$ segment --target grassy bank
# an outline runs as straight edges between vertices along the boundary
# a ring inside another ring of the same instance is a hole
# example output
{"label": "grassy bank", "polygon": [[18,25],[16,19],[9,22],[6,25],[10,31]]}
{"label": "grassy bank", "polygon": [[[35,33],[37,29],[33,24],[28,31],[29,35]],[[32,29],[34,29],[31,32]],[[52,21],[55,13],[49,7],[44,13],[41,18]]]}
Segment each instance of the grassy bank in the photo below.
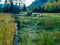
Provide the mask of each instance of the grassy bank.
{"label": "grassy bank", "polygon": [[37,16],[35,18],[34,15],[30,16],[31,17],[21,16],[19,17],[20,23],[19,37],[19,45],[60,45],[60,14],[54,13],[56,14],[52,13],[40,13],[42,14],[37,14]]}
{"label": "grassy bank", "polygon": [[0,45],[13,45],[13,41],[15,29],[14,22],[14,18],[9,14],[0,14]]}

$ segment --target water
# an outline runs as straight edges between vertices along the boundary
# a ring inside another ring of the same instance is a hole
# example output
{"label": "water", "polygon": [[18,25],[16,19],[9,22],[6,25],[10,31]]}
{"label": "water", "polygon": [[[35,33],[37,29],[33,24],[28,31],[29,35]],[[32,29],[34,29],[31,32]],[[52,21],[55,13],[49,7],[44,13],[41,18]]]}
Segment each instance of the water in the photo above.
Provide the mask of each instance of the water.
{"label": "water", "polygon": [[15,36],[14,41],[14,45],[18,45],[18,38],[19,37]]}
{"label": "water", "polygon": [[18,23],[15,23],[15,32],[14,41],[14,45],[18,45],[18,26],[17,28]]}

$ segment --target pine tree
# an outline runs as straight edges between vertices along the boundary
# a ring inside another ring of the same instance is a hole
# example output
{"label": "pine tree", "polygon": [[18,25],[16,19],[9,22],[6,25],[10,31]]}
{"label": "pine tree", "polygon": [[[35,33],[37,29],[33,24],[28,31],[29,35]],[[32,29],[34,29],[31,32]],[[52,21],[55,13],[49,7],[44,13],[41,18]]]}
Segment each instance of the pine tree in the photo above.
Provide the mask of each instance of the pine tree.
{"label": "pine tree", "polygon": [[26,9],[26,5],[24,3],[23,10],[24,11],[28,10]]}

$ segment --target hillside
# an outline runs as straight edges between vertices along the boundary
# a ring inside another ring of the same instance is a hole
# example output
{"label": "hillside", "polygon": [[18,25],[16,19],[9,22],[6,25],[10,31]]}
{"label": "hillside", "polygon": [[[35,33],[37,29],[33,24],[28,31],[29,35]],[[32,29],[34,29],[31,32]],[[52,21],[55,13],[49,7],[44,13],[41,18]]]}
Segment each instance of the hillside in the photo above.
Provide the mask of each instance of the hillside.
{"label": "hillside", "polygon": [[36,0],[28,7],[32,7],[36,5],[38,6],[42,6],[46,4],[48,2],[52,2],[57,0]]}

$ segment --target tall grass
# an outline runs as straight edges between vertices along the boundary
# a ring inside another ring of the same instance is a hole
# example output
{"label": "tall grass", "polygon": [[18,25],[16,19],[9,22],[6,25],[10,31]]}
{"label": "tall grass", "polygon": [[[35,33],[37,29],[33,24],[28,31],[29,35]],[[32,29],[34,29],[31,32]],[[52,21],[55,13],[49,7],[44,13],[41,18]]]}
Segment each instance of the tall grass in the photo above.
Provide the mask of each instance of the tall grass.
{"label": "tall grass", "polygon": [[13,40],[15,29],[14,23],[14,19],[11,15],[7,14],[0,14],[0,45],[13,45]]}
{"label": "tall grass", "polygon": [[[42,14],[38,14],[37,17],[33,17],[32,15],[31,17],[26,17],[26,16],[23,17],[23,16],[20,16],[19,19],[20,20],[20,30],[19,30],[20,32],[19,32],[19,44],[18,45],[60,45],[60,14],[57,14],[58,13],[54,14],[53,13],[51,14],[51,13],[48,14],[48,13],[42,13]],[[38,24],[34,27],[35,24],[38,22]],[[39,21],[39,22],[38,21]]]}

